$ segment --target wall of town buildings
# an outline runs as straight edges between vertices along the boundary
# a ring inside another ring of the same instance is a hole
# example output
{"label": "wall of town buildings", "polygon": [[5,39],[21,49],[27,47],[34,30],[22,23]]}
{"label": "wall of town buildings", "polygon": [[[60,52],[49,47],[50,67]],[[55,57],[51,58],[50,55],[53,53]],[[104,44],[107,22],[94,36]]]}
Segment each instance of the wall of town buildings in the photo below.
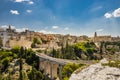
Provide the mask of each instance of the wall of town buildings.
{"label": "wall of town buildings", "polygon": [[[72,45],[76,43],[81,42],[91,41],[91,37],[90,39],[89,37],[85,35],[81,36],[72,36],[68,34],[67,35],[55,34],[45,34],[37,32],[27,30],[23,32],[16,32],[16,31],[15,29],[11,29],[10,25],[6,30],[5,30],[1,28],[0,29],[0,38],[3,39],[4,37],[4,33],[5,31],[7,35],[5,36],[8,38],[10,47],[12,47],[17,44],[18,45],[23,46],[21,45],[28,47],[30,47],[30,45],[35,37],[39,39],[39,40],[42,39],[47,40],[47,43],[45,44],[39,45],[40,47],[44,47],[42,46],[50,48],[53,47],[57,48],[58,47],[62,44],[64,44],[65,47],[67,40],[69,44]],[[97,36],[97,33],[95,32],[93,40],[95,42],[100,42],[105,41],[103,42],[110,41],[120,41],[120,37],[111,37],[111,35],[101,36]],[[7,45],[8,41],[6,41],[6,43]],[[29,46],[26,46],[27,45]]]}
{"label": "wall of town buildings", "polygon": [[111,35],[101,36],[97,36],[97,33],[95,32],[93,40],[95,42],[103,42],[101,41],[108,42],[106,41],[111,42],[120,41],[120,37],[111,37]]}

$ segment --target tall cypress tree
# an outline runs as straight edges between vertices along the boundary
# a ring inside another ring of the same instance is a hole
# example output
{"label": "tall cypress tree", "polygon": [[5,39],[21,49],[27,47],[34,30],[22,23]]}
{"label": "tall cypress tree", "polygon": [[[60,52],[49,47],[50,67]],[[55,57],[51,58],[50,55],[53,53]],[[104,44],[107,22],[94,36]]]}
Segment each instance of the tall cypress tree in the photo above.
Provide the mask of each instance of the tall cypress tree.
{"label": "tall cypress tree", "polygon": [[20,57],[19,61],[20,65],[18,66],[20,66],[19,75],[20,73],[19,80],[23,80],[22,69],[22,64],[23,64],[22,60],[22,56],[24,53],[24,48],[22,46],[20,49]]}
{"label": "tall cypress tree", "polygon": [[55,49],[54,48],[53,46],[52,57],[55,57],[56,53]]}
{"label": "tall cypress tree", "polygon": [[68,40],[66,42],[66,48],[65,52],[66,54],[69,50],[69,47]]}
{"label": "tall cypress tree", "polygon": [[64,60],[65,52],[63,45],[63,42],[61,48],[62,57]]}
{"label": "tall cypress tree", "polygon": [[25,56],[24,54],[26,60],[27,56],[27,49],[25,48],[24,52]]}

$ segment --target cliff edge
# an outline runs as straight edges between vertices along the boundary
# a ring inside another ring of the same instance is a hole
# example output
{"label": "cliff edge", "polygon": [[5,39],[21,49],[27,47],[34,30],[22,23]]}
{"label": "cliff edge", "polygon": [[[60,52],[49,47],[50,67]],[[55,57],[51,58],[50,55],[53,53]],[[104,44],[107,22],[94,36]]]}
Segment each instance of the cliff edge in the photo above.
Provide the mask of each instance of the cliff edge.
{"label": "cliff edge", "polygon": [[89,66],[89,67],[86,68],[77,73],[74,72],[71,76],[69,80],[120,80],[120,69],[118,68],[106,66],[102,66],[101,63],[107,63],[109,62],[105,59],[102,59],[100,62]]}

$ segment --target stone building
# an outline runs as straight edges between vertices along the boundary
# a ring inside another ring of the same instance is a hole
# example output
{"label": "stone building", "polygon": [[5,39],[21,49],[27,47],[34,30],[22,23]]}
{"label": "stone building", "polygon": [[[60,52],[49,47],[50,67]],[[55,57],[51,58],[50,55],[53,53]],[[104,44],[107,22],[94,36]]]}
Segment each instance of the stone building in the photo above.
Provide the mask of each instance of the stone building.
{"label": "stone building", "polygon": [[99,36],[97,36],[97,32],[95,32],[93,40],[95,42],[100,42],[105,41],[103,42],[112,41],[112,39],[111,35]]}
{"label": "stone building", "polygon": [[120,41],[120,37],[118,36],[116,37],[112,37],[112,41],[116,42]]}
{"label": "stone building", "polygon": [[13,38],[14,35],[15,37],[15,29],[12,29],[10,25],[9,24],[8,28],[4,29],[6,28],[0,28],[0,38],[2,39],[2,43],[3,47],[9,47],[9,40]]}

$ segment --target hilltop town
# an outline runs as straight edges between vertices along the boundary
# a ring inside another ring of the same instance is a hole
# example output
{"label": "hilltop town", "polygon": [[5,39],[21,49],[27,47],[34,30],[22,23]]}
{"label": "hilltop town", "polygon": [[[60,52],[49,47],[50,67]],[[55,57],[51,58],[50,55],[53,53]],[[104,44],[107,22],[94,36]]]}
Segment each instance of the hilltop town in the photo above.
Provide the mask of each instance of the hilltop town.
{"label": "hilltop town", "polygon": [[22,32],[17,32],[14,28],[13,30],[9,24],[8,28],[5,29],[1,28],[0,29],[0,42],[1,40],[0,46],[3,47],[12,48],[16,46],[23,46],[27,48],[31,48],[31,45],[34,39],[35,39],[36,37],[39,42],[40,43],[36,45],[36,48],[51,49],[54,47],[55,49],[60,48],[61,44],[65,44],[63,45],[65,46],[67,40],[70,45],[71,45],[81,42],[88,42],[86,41],[97,43],[95,44],[99,47],[100,46],[100,42],[116,42],[120,41],[120,37],[119,36],[117,37],[113,37],[110,35],[108,35],[98,36],[96,32],[95,31],[94,37],[89,37],[85,35],[81,36],[74,36],[67,34],[68,35],[54,34],[46,34],[38,32],[27,30],[26,30]]}

